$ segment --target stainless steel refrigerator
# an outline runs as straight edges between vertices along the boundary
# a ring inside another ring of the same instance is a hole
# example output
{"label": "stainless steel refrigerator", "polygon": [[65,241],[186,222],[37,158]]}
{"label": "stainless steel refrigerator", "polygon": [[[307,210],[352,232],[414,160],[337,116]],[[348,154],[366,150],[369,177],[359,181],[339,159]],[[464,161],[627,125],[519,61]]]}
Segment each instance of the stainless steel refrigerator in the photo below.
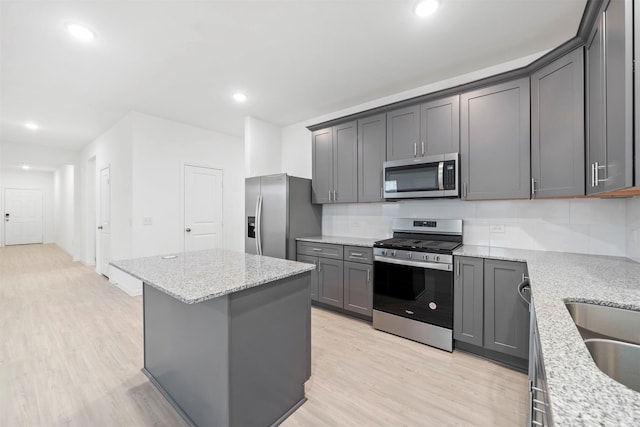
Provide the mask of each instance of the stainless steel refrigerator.
{"label": "stainless steel refrigerator", "polygon": [[321,205],[315,205],[311,203],[311,180],[282,174],[246,178],[245,185],[245,252],[285,259],[296,260],[296,238],[321,235],[322,213]]}

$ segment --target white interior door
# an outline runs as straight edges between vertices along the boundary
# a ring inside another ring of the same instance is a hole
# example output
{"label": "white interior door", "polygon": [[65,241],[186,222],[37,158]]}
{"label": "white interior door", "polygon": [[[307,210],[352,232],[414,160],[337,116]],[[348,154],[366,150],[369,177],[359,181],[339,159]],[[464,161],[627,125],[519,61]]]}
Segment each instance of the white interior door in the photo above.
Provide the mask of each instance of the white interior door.
{"label": "white interior door", "polygon": [[190,251],[222,247],[222,170],[197,166],[185,165],[184,172],[184,219],[185,251]]}
{"label": "white interior door", "polygon": [[5,245],[43,243],[43,198],[41,190],[21,189],[5,189],[5,210],[4,214],[5,234]]}
{"label": "white interior door", "polygon": [[99,272],[105,276],[109,276],[110,248],[110,216],[111,212],[110,203],[110,168],[107,167],[100,170],[99,201],[99,214],[97,236],[99,255],[99,260],[98,264]]}

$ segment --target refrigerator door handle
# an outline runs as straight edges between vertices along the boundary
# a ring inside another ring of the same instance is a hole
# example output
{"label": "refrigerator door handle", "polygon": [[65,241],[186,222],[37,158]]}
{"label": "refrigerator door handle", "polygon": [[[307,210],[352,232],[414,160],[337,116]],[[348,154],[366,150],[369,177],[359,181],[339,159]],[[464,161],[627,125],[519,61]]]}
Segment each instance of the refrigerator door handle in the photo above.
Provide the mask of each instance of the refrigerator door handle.
{"label": "refrigerator door handle", "polygon": [[261,252],[260,233],[261,231],[260,226],[261,220],[260,222],[261,206],[261,195],[258,195],[256,199],[255,218],[255,234],[256,254],[261,256]]}

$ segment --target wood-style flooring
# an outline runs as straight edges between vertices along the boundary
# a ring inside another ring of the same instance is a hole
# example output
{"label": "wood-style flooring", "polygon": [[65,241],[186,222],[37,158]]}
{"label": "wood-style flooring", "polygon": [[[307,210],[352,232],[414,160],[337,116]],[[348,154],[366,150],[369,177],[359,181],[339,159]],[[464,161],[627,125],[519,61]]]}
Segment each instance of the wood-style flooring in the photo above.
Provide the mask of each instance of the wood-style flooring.
{"label": "wood-style flooring", "polygon": [[[70,257],[54,245],[27,245],[0,248],[0,426],[186,426],[182,420],[140,371],[143,364],[142,298],[128,296],[90,268],[71,261]],[[315,308],[312,312],[312,377],[306,385],[307,402],[282,424],[288,426],[520,426],[525,424],[527,407],[527,379],[525,375],[459,351],[452,354],[375,330],[367,323]]]}

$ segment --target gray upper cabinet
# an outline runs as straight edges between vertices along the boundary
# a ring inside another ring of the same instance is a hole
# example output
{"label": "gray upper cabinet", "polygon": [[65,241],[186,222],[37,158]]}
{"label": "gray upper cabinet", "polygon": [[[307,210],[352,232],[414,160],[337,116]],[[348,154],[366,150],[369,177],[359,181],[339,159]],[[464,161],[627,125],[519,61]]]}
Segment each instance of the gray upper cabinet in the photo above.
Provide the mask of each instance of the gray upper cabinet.
{"label": "gray upper cabinet", "polygon": [[334,127],[334,171],[334,202],[357,202],[357,162],[357,125],[355,121],[339,125]]}
{"label": "gray upper cabinet", "polygon": [[420,115],[421,121],[420,128],[421,132],[420,151],[421,155],[433,155],[459,152],[460,138],[459,134],[460,122],[460,99],[459,95],[453,96],[425,103],[420,106]]}
{"label": "gray upper cabinet", "polygon": [[520,297],[517,288],[526,270],[526,263],[486,259],[484,263],[484,299],[485,303],[484,344],[485,348],[524,359],[528,359],[529,349],[529,305]]}
{"label": "gray upper cabinet", "polygon": [[329,128],[312,132],[312,203],[330,203],[333,198],[333,179],[334,173],[333,169],[334,165],[333,160],[333,129]]}
{"label": "gray upper cabinet", "polygon": [[584,133],[584,104],[583,49],[579,48],[531,75],[531,198],[579,196],[585,194],[584,149],[585,144]]}
{"label": "gray upper cabinet", "polygon": [[[636,173],[635,180],[635,186],[640,186],[640,71],[635,73],[635,121],[636,125],[635,140],[635,169]],[[634,54],[634,58],[640,60],[640,6],[634,8],[634,21],[636,24],[636,29],[634,33],[635,38],[634,43],[635,50]]]}
{"label": "gray upper cabinet", "polygon": [[633,80],[633,13],[632,0],[611,0],[599,16],[597,24],[588,40],[586,61],[587,77],[587,194],[596,194],[624,189],[633,186]]}
{"label": "gray upper cabinet", "polygon": [[484,274],[483,270],[484,260],[479,258],[455,256],[455,263],[454,290],[454,314],[453,335],[455,340],[466,342],[481,347],[483,346]]}
{"label": "gray upper cabinet", "polygon": [[408,159],[419,155],[420,135],[420,105],[415,105],[386,113],[387,125],[387,138],[386,143],[387,153],[386,158],[388,161],[393,160]]}
{"label": "gray upper cabinet", "polygon": [[461,151],[462,197],[468,200],[497,199],[516,199],[529,198],[530,186],[530,112],[529,77],[516,80],[465,93],[461,97]]}
{"label": "gray upper cabinet", "polygon": [[312,203],[357,202],[357,125],[354,121],[325,129],[314,131],[312,135]]}
{"label": "gray upper cabinet", "polygon": [[382,171],[383,164],[386,159],[386,115],[383,113],[363,119],[358,120],[358,189],[358,201],[363,202],[378,202],[383,200],[382,195],[383,182]]}

